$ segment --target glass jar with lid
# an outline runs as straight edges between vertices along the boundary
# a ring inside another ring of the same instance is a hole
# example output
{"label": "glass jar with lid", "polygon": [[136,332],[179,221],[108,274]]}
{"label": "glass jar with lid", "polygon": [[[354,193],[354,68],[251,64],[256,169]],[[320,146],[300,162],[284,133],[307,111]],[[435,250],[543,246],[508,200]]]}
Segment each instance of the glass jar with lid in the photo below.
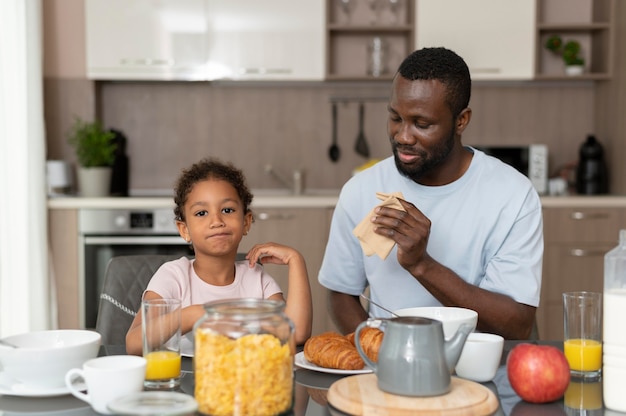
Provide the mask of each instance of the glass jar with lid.
{"label": "glass jar with lid", "polygon": [[231,299],[211,302],[204,304],[205,314],[194,326],[194,339],[195,347],[194,358],[195,390],[194,395],[201,413],[209,415],[278,415],[290,412],[293,408],[294,392],[293,359],[295,352],[294,325],[284,313],[285,302],[260,299]]}

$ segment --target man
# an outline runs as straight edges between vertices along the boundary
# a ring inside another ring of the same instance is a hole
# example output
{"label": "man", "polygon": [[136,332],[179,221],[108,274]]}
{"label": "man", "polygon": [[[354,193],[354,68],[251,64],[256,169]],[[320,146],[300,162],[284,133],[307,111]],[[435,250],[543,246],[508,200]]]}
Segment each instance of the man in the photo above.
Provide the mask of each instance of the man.
{"label": "man", "polygon": [[[526,339],[530,336],[540,295],[543,242],[541,207],[539,197],[527,178],[508,165],[475,149],[461,145],[461,137],[471,118],[469,104],[471,85],[469,71],[463,59],[445,48],[426,48],[414,52],[404,60],[394,78],[388,109],[389,115],[387,128],[393,155],[350,179],[343,187],[333,218],[329,239],[319,277],[320,283],[329,289],[331,316],[342,333],[352,332],[369,315],[360,304],[359,295],[368,287],[373,301],[389,309],[420,306],[454,306],[472,309],[478,312],[477,330],[499,334],[508,339]],[[375,192],[401,192],[403,197],[399,201],[403,210],[386,207],[378,208],[370,219],[376,234],[392,239],[396,245],[385,260],[375,255],[366,256],[352,230],[380,203]],[[373,315],[384,318],[385,312],[372,306]]]}

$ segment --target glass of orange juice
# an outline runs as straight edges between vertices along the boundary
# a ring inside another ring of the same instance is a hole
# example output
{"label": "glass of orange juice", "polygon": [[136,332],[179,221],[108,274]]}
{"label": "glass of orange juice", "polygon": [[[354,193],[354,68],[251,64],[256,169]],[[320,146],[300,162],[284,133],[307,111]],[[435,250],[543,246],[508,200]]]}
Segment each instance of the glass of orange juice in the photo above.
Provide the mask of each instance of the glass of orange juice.
{"label": "glass of orange juice", "polygon": [[596,379],[600,377],[602,366],[602,293],[580,291],[582,292],[563,292],[564,330],[564,352],[570,366],[572,376],[588,379]]}
{"label": "glass of orange juice", "polygon": [[146,372],[144,386],[147,390],[175,389],[180,385],[181,367],[180,343],[181,337],[181,301],[177,299],[152,299],[142,301],[142,319],[143,355],[146,360]]}

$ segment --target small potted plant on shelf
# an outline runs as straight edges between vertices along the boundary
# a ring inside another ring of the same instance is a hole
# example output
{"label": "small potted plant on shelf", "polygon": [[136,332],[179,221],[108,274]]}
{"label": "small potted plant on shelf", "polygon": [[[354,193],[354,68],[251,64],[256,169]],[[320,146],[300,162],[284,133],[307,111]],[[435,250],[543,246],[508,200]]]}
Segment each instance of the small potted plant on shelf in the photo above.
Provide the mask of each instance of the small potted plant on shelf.
{"label": "small potted plant on shelf", "polygon": [[555,54],[561,56],[565,65],[565,72],[569,75],[581,75],[584,71],[584,66],[585,62],[583,57],[580,54],[581,50],[581,46],[579,42],[575,40],[570,40],[564,43],[561,37],[557,35],[552,35],[547,40],[545,44],[546,48]]}
{"label": "small potted plant on shelf", "polygon": [[68,138],[69,144],[75,148],[79,168],[77,172],[80,194],[87,197],[105,196],[109,195],[112,171],[112,167],[115,160],[116,143],[113,140],[114,134],[110,131],[104,129],[99,121],[88,122],[76,117]]}

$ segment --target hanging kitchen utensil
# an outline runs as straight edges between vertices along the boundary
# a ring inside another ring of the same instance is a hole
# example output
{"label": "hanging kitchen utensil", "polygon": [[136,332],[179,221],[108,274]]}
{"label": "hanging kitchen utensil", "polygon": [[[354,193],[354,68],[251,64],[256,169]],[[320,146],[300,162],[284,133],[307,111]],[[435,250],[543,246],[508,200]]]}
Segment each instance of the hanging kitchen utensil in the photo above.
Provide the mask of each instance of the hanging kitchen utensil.
{"label": "hanging kitchen utensil", "polygon": [[359,130],[356,143],[355,144],[355,149],[356,153],[367,158],[370,156],[369,147],[366,139],[364,133],[364,103],[360,101],[359,106]]}
{"label": "hanging kitchen utensil", "polygon": [[340,149],[337,143],[337,105],[334,101],[332,104],[332,143],[329,149],[329,156],[332,162],[337,162],[340,157]]}

